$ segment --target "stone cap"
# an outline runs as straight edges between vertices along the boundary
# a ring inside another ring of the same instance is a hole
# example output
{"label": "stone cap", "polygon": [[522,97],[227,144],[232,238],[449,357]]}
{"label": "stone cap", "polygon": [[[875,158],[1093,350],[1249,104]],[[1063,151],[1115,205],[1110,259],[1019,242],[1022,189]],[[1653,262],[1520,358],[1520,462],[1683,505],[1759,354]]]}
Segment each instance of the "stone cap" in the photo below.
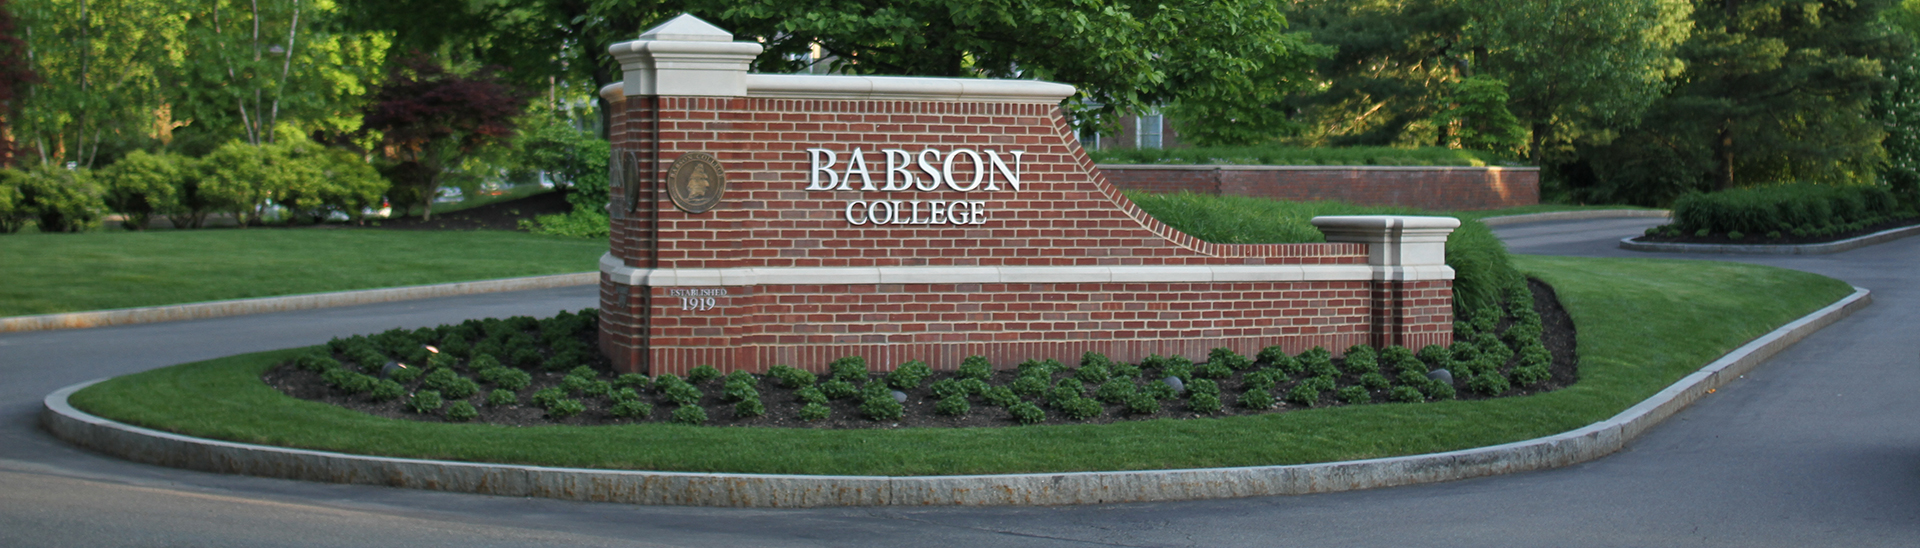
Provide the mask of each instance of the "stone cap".
{"label": "stone cap", "polygon": [[[1329,243],[1363,243],[1369,245],[1369,264],[1376,267],[1392,267],[1390,272],[1382,272],[1388,278],[1409,280],[1438,278],[1439,270],[1416,267],[1445,267],[1445,244],[1450,233],[1462,223],[1453,217],[1374,215],[1353,216],[1319,216],[1310,221],[1321,230]],[[1452,272],[1448,268],[1445,277],[1450,280]],[[1432,270],[1434,274],[1422,274],[1427,270]]]}

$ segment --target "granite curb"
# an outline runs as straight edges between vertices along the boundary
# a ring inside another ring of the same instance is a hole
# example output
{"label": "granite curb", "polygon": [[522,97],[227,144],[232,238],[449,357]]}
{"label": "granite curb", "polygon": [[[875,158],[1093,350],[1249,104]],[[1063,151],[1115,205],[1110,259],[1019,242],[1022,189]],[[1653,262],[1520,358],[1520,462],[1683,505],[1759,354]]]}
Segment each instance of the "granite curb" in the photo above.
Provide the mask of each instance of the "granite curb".
{"label": "granite curb", "polygon": [[1610,210],[1593,210],[1548,212],[1483,218],[1479,221],[1486,226],[1498,226],[1538,222],[1598,219],[1605,218],[1670,218],[1670,211],[1664,210],[1608,209]]}
{"label": "granite curb", "polygon": [[1620,239],[1620,248],[1634,251],[1713,254],[1749,254],[1806,255],[1839,253],[1920,234],[1920,225],[1891,229],[1844,240],[1818,244],[1774,245],[1698,244],[1646,242],[1635,242],[1632,237]]}
{"label": "granite curb", "polygon": [[514,291],[595,284],[599,279],[599,272],[578,273],[336,292],[219,301],[159,306],[26,316],[0,317],[0,333],[85,328],[209,318],[378,303],[473,294]]}
{"label": "granite curb", "polygon": [[203,471],[291,479],[583,501],[696,506],[761,507],[1101,504],[1323,493],[1455,480],[1559,467],[1592,460],[1616,451],[1646,430],[1809,335],[1872,303],[1869,290],[1857,288],[1850,296],[1755,339],[1609,419],[1565,433],[1501,445],[1432,454],[1317,464],[1204,469],[917,477],[776,475],[600,470],[378,457],[207,440],[127,425],[80,412],[68,404],[69,395],[99,380],[67,387],[46,396],[40,423],[57,437],[74,444],[132,461]]}

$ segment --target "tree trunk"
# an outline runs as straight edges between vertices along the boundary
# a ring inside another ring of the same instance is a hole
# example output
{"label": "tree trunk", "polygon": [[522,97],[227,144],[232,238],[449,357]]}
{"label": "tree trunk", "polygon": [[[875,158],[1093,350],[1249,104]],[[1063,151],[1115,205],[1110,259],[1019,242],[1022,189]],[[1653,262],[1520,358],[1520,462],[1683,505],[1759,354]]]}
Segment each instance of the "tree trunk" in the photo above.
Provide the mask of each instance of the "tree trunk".
{"label": "tree trunk", "polygon": [[1717,189],[1722,190],[1733,188],[1734,184],[1734,163],[1735,157],[1733,149],[1734,137],[1732,130],[1732,120],[1727,120],[1720,129],[1716,156],[1718,163],[1716,168],[1717,184]]}

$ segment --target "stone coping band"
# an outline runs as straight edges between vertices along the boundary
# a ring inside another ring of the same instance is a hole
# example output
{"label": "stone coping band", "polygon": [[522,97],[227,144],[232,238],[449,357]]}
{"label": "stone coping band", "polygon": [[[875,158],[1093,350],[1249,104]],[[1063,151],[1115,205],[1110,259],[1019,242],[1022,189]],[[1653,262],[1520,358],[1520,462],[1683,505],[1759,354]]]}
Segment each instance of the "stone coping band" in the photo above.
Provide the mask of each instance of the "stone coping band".
{"label": "stone coping band", "polygon": [[1646,242],[1633,241],[1633,237],[1620,239],[1620,248],[1634,251],[1711,254],[1759,254],[1802,255],[1833,254],[1878,244],[1920,234],[1920,225],[1886,230],[1839,241],[1816,244],[1770,245],[1705,244]]}
{"label": "stone coping band", "polygon": [[[746,97],[755,98],[825,99],[836,100],[880,100],[1057,104],[1075,93],[1076,88],[1070,85],[1043,81],[922,77],[764,74],[746,74]],[[625,96],[625,82],[614,82],[599,89],[600,96],[610,101],[621,101]]]}
{"label": "stone coping band", "polygon": [[1096,164],[1097,168],[1103,170],[1153,170],[1176,171],[1322,171],[1329,170],[1352,171],[1446,171],[1450,170],[1469,171],[1539,171],[1539,167],[1519,166],[1385,166],[1361,165],[1263,165],[1241,164]]}
{"label": "stone coping band", "polygon": [[614,283],[631,286],[683,287],[694,286],[921,284],[1162,283],[1268,282],[1273,281],[1401,281],[1452,280],[1456,272],[1444,265],[1374,266],[1362,264],[1334,265],[1267,265],[1125,266],[940,266],[918,267],[755,267],[700,269],[650,269],[629,267],[609,253],[600,260],[600,270]]}
{"label": "stone coping band", "polygon": [[1480,222],[1488,227],[1538,222],[1597,219],[1608,218],[1671,218],[1670,210],[1649,210],[1611,209],[1609,210],[1591,210],[1548,212],[1482,218]]}
{"label": "stone coping band", "polygon": [[1316,464],[1203,469],[916,477],[739,474],[601,470],[378,457],[245,444],[196,438],[127,425],[81,412],[68,405],[69,395],[99,380],[68,386],[45,397],[41,422],[48,431],[70,443],[138,462],[204,471],[292,479],[584,501],[703,506],[760,507],[1100,504],[1322,493],[1445,481],[1559,467],[1592,460],[1611,453],[1717,387],[1725,385],[1791,345],[1871,303],[1870,292],[1857,287],[1853,294],[1750,342],[1609,419],[1565,433],[1495,446],[1421,455]]}
{"label": "stone coping band", "polygon": [[0,332],[16,332],[88,328],[197,319],[357,305],[452,296],[588,285],[598,283],[598,273],[578,273],[362,290],[206,302],[198,303],[0,318]]}

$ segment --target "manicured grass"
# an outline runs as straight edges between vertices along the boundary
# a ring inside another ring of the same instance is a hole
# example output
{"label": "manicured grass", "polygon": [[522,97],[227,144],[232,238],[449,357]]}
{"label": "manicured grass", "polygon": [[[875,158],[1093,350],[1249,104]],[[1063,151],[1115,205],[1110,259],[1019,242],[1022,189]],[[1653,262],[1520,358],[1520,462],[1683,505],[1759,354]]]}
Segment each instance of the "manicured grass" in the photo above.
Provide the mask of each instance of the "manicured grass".
{"label": "manicured grass", "polygon": [[607,248],[607,242],[498,231],[401,231],[358,229],[274,229],[258,228],[64,234],[13,234],[0,237],[0,316],[26,315],[475,280],[592,271]]}
{"label": "manicured grass", "polygon": [[[245,355],[165,368],[113,379],[77,393],[72,402],[81,409],[116,420],[203,437],[365,454],[599,468],[804,474],[929,475],[1147,469],[1290,464],[1427,453],[1511,442],[1570,430],[1613,415],[1744,342],[1848,294],[1847,284],[1815,275],[1761,266],[1691,261],[1515,257],[1518,267],[1553,284],[1578,325],[1582,379],[1571,387],[1541,395],[1490,400],[1332,407],[1278,414],[1198,420],[1161,420],[1088,425],[953,429],[842,430],[694,427],[661,424],[593,427],[512,427],[391,420],[285,396],[258,380],[265,368],[304,349]],[[980,405],[975,412],[1003,413]]]}

